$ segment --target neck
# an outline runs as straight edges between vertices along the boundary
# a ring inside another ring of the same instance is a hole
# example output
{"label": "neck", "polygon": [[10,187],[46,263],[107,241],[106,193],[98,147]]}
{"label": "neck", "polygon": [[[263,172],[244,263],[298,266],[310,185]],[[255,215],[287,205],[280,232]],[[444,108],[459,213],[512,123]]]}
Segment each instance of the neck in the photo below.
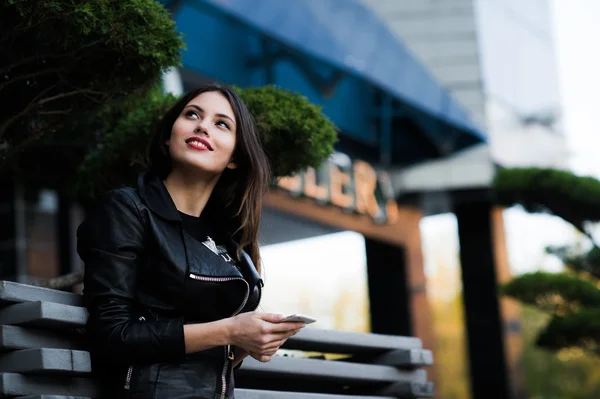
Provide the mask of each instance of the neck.
{"label": "neck", "polygon": [[191,174],[174,168],[164,181],[165,186],[171,197],[178,211],[182,212],[189,215],[200,216],[206,205],[219,179],[220,175],[216,175],[208,176],[200,174]]}

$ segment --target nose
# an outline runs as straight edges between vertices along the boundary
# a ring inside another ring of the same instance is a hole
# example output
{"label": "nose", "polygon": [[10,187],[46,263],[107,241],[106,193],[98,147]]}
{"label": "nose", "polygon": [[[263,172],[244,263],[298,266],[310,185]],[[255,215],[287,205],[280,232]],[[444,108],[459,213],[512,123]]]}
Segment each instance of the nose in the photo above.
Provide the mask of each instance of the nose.
{"label": "nose", "polygon": [[194,130],[194,133],[199,134],[204,134],[208,136],[209,135],[208,130],[206,126],[204,121],[200,121],[197,125]]}

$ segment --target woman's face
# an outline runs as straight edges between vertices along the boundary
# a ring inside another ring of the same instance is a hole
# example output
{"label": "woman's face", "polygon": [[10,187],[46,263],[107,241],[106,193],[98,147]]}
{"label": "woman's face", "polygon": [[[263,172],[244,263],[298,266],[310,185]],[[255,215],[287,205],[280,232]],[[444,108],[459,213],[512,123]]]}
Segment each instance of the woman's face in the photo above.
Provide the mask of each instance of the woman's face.
{"label": "woman's face", "polygon": [[180,167],[196,169],[210,174],[219,175],[227,168],[235,168],[236,166],[232,159],[236,144],[236,124],[233,110],[229,102],[221,93],[212,91],[202,93],[190,101],[185,107],[173,125],[170,138],[167,143],[174,168]]}

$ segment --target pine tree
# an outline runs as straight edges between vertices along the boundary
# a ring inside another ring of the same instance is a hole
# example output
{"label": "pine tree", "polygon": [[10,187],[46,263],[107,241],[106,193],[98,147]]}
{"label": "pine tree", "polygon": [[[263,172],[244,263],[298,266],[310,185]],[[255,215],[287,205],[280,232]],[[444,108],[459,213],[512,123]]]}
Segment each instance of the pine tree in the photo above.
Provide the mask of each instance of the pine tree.
{"label": "pine tree", "polygon": [[[161,75],[166,69],[179,65],[183,41],[168,13],[159,2],[152,0],[7,0],[0,5],[0,47],[5,55],[0,61],[0,176],[19,180],[22,184],[52,188],[78,199],[92,197],[99,192],[125,184],[135,184],[136,174],[145,167],[145,148],[139,143],[147,143],[158,121],[178,98],[161,91]],[[276,176],[290,175],[309,167],[318,167],[332,152],[337,136],[336,128],[318,107],[299,94],[271,86],[237,89],[251,112]],[[69,288],[81,282],[81,272],[42,281],[38,285],[61,289]]]}
{"label": "pine tree", "polygon": [[593,223],[600,221],[600,181],[590,177],[580,177],[565,171],[546,169],[528,168],[526,169],[505,169],[500,171],[495,178],[494,187],[496,198],[501,205],[509,206],[521,204],[527,211],[549,213],[560,217],[581,231],[586,238],[585,242],[572,246],[550,247],[546,250],[560,259],[564,265],[564,271],[559,273],[535,272],[519,276],[500,288],[503,294],[514,298],[525,304],[534,306],[550,315],[550,320],[537,337],[536,345],[554,351],[571,347],[578,347],[596,354],[600,354],[600,250],[592,235]]}
{"label": "pine tree", "polygon": [[7,0],[0,4],[0,47],[3,55],[0,62],[0,171],[22,180],[32,179],[45,180],[71,169],[81,157],[87,144],[94,139],[95,132],[83,130],[73,131],[76,122],[93,118],[96,111],[103,105],[116,102],[132,94],[147,91],[168,67],[179,65],[183,42],[168,13],[161,4],[152,0]]}

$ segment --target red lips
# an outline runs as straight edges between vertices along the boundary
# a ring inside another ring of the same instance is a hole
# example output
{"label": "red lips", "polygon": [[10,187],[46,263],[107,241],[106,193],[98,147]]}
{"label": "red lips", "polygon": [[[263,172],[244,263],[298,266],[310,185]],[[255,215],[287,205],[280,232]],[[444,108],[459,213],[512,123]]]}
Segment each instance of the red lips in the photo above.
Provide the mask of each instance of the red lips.
{"label": "red lips", "polygon": [[185,142],[189,145],[189,146],[197,150],[206,150],[213,151],[212,147],[208,141],[202,138],[196,136],[188,138]]}

